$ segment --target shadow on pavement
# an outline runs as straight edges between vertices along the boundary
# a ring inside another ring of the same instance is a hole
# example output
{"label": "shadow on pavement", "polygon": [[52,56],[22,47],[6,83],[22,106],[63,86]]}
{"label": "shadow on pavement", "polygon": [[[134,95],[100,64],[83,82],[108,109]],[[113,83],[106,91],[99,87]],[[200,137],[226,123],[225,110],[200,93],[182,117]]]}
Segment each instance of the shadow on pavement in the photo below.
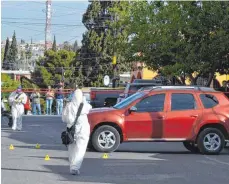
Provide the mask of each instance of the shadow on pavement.
{"label": "shadow on pavement", "polygon": [[[17,144],[21,146],[20,147],[30,148],[33,146],[22,146],[25,144],[36,145],[37,143],[41,145],[46,145],[44,149],[56,150],[63,149],[62,147],[61,140],[60,136],[65,127],[60,118],[45,117],[45,118],[30,117],[28,118],[24,118],[23,122],[22,131],[13,131],[6,123],[2,123],[1,126],[2,137],[4,137],[17,141],[18,143]],[[57,146],[51,146],[53,145],[59,145]],[[20,145],[20,142],[23,143]]]}
{"label": "shadow on pavement", "polygon": [[[152,164],[154,168],[158,166],[155,165],[155,161],[131,160],[127,161],[127,160],[112,159],[106,160],[101,159],[85,158],[80,171],[80,176],[73,176],[69,174],[69,166],[57,165],[42,165],[47,169],[63,177],[68,181],[88,182],[95,183],[99,182],[106,183],[132,183],[130,184],[137,183],[152,183],[147,176],[153,177]],[[139,174],[139,170],[142,171],[140,172],[145,174]],[[59,159],[67,159],[62,157]],[[132,167],[131,170],[127,168]]]}
{"label": "shadow on pavement", "polygon": [[[153,153],[164,154],[179,155],[202,155],[199,153],[193,153],[189,151],[163,151],[157,150],[151,151],[153,150],[149,151],[143,151],[137,150],[139,151],[131,150],[132,151],[128,150],[118,150],[114,152],[127,153]],[[221,152],[220,155],[228,155],[229,153],[228,151],[228,153],[224,152]],[[225,148],[225,150],[229,150],[228,148]]]}
{"label": "shadow on pavement", "polygon": [[121,152],[128,153],[152,153],[167,154],[182,154],[187,155],[194,154],[196,153],[192,153],[188,151],[157,151],[159,150],[151,151],[141,151],[137,150],[139,151],[132,150],[134,151],[123,150],[119,150],[115,152],[119,152],[123,153]]}
{"label": "shadow on pavement", "polygon": [[[49,163],[41,165],[45,168],[41,169],[20,169],[2,168],[3,172],[5,170],[16,171],[45,173],[56,174],[60,176],[60,181],[69,181],[88,182],[95,183],[99,182],[106,183],[132,183],[130,184],[139,183],[152,183],[152,179],[154,179],[150,177],[154,177],[154,171],[158,166],[159,163],[162,163],[158,160],[131,160],[115,159],[85,158],[81,167],[79,176],[72,176],[69,172],[68,157],[50,157]],[[66,161],[66,164],[60,165],[56,165],[51,164],[53,159],[58,160],[62,160]],[[27,156],[33,158],[44,159],[44,157],[34,156]]]}
{"label": "shadow on pavement", "polygon": [[[63,160],[68,161],[68,157],[52,157],[51,155],[50,159]],[[31,158],[35,158],[44,159],[44,157],[38,156],[25,156]],[[85,159],[86,159],[86,158],[85,157]]]}
{"label": "shadow on pavement", "polygon": [[15,171],[22,171],[35,172],[47,173],[51,173],[51,171],[35,170],[23,169],[9,168],[3,168],[2,166],[1,170]]}
{"label": "shadow on pavement", "polygon": [[49,144],[44,145],[40,145],[40,148],[38,149],[36,148],[36,144],[32,145],[24,146],[20,145],[16,145],[13,147],[18,148],[24,148],[38,150],[62,150],[66,151],[65,150],[67,151],[67,148],[64,146],[60,144],[52,145],[47,145]]}

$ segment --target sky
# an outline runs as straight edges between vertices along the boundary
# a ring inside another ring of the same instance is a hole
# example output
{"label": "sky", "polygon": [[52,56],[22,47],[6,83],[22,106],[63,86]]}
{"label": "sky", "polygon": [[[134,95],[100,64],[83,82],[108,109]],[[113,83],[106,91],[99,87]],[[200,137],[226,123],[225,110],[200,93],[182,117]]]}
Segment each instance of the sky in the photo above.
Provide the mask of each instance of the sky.
{"label": "sky", "polygon": [[[27,42],[30,43],[32,37],[33,42],[45,41],[45,27],[46,5],[44,0],[36,1],[16,1],[2,0],[1,3],[1,24],[1,41],[6,40],[7,37],[12,37],[14,31],[15,29],[17,41],[23,39]],[[52,37],[55,35],[57,43],[62,43],[66,41],[73,43],[77,40],[79,45],[81,45],[82,35],[86,30],[86,29],[82,23],[82,16],[86,11],[89,2],[85,0],[86,1],[62,1],[52,0],[52,23],[51,27]]]}

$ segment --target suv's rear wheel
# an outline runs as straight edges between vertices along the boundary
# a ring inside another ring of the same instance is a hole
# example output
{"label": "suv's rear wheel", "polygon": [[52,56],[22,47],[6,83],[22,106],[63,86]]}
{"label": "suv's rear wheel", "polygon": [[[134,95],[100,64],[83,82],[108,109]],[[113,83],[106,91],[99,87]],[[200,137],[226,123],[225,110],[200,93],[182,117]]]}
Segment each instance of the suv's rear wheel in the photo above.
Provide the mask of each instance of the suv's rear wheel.
{"label": "suv's rear wheel", "polygon": [[225,139],[223,134],[219,129],[213,128],[207,128],[200,132],[200,133],[197,140],[197,144],[199,149],[201,153],[206,154],[218,154],[221,152],[225,145]]}
{"label": "suv's rear wheel", "polygon": [[186,142],[183,142],[184,147],[188,150],[193,153],[199,153],[200,152],[198,147],[197,146],[196,147],[194,143],[189,141],[184,141]]}
{"label": "suv's rear wheel", "polygon": [[112,152],[116,150],[119,147],[120,143],[120,135],[118,131],[113,127],[112,126],[104,125],[95,130],[95,131],[92,136],[92,144],[95,150],[99,152]]}

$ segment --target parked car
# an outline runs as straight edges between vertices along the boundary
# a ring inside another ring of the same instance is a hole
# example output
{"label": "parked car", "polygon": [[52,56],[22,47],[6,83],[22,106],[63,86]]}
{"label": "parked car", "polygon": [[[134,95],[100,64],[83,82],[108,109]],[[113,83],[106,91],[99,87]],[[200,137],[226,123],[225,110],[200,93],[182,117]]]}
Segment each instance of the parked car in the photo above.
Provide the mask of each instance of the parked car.
{"label": "parked car", "polygon": [[147,79],[136,79],[132,82],[135,83],[150,83],[155,84],[165,85],[167,84],[163,83],[163,81],[159,80],[151,79],[153,80]]}
{"label": "parked car", "polygon": [[94,109],[95,108],[108,107],[115,105],[119,96],[119,94],[123,92],[124,90],[124,88],[115,89],[109,88],[91,88],[90,97],[90,103]]}
{"label": "parked car", "polygon": [[113,106],[117,103],[118,103],[127,97],[133,94],[138,91],[141,87],[147,86],[151,86],[162,85],[162,82],[158,80],[149,80],[139,79],[135,79],[133,83],[129,83],[125,84],[125,88],[121,87],[122,88],[91,88],[90,96],[91,102],[92,107],[94,108],[109,107]]}
{"label": "parked car", "polygon": [[110,108],[92,109],[88,116],[91,127],[91,133],[89,146],[99,152],[112,152],[116,150],[122,142],[142,142],[146,141],[175,142],[183,142],[184,147],[193,152],[199,152],[203,154],[219,154],[226,145],[229,140],[229,99],[221,92],[215,91],[213,88],[185,86],[158,86],[151,89],[140,91],[130,96],[121,102]]}
{"label": "parked car", "polygon": [[[156,82],[152,80],[146,80],[145,83],[140,82],[138,79],[138,81],[134,80],[136,81],[133,81],[137,83],[131,83],[127,84],[127,85],[123,93],[120,94],[118,100],[117,98],[117,103],[119,103],[128,97],[135,93],[139,90],[146,87],[158,86],[162,84],[157,82]],[[148,81],[148,83],[146,82]]]}

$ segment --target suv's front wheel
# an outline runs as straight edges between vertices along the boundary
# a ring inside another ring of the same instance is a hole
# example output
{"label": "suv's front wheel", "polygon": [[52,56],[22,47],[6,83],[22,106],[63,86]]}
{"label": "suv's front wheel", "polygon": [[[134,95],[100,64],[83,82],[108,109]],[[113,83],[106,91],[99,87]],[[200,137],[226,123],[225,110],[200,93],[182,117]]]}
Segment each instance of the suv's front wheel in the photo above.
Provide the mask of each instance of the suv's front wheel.
{"label": "suv's front wheel", "polygon": [[207,128],[200,132],[200,133],[197,140],[197,144],[199,149],[201,153],[206,154],[218,154],[221,152],[225,145],[225,139],[223,134],[219,129],[213,128]]}
{"label": "suv's front wheel", "polygon": [[112,152],[116,150],[119,147],[120,143],[120,135],[118,131],[113,127],[108,125],[104,125],[95,130],[95,131],[92,136],[92,144],[95,150],[99,152]]}

